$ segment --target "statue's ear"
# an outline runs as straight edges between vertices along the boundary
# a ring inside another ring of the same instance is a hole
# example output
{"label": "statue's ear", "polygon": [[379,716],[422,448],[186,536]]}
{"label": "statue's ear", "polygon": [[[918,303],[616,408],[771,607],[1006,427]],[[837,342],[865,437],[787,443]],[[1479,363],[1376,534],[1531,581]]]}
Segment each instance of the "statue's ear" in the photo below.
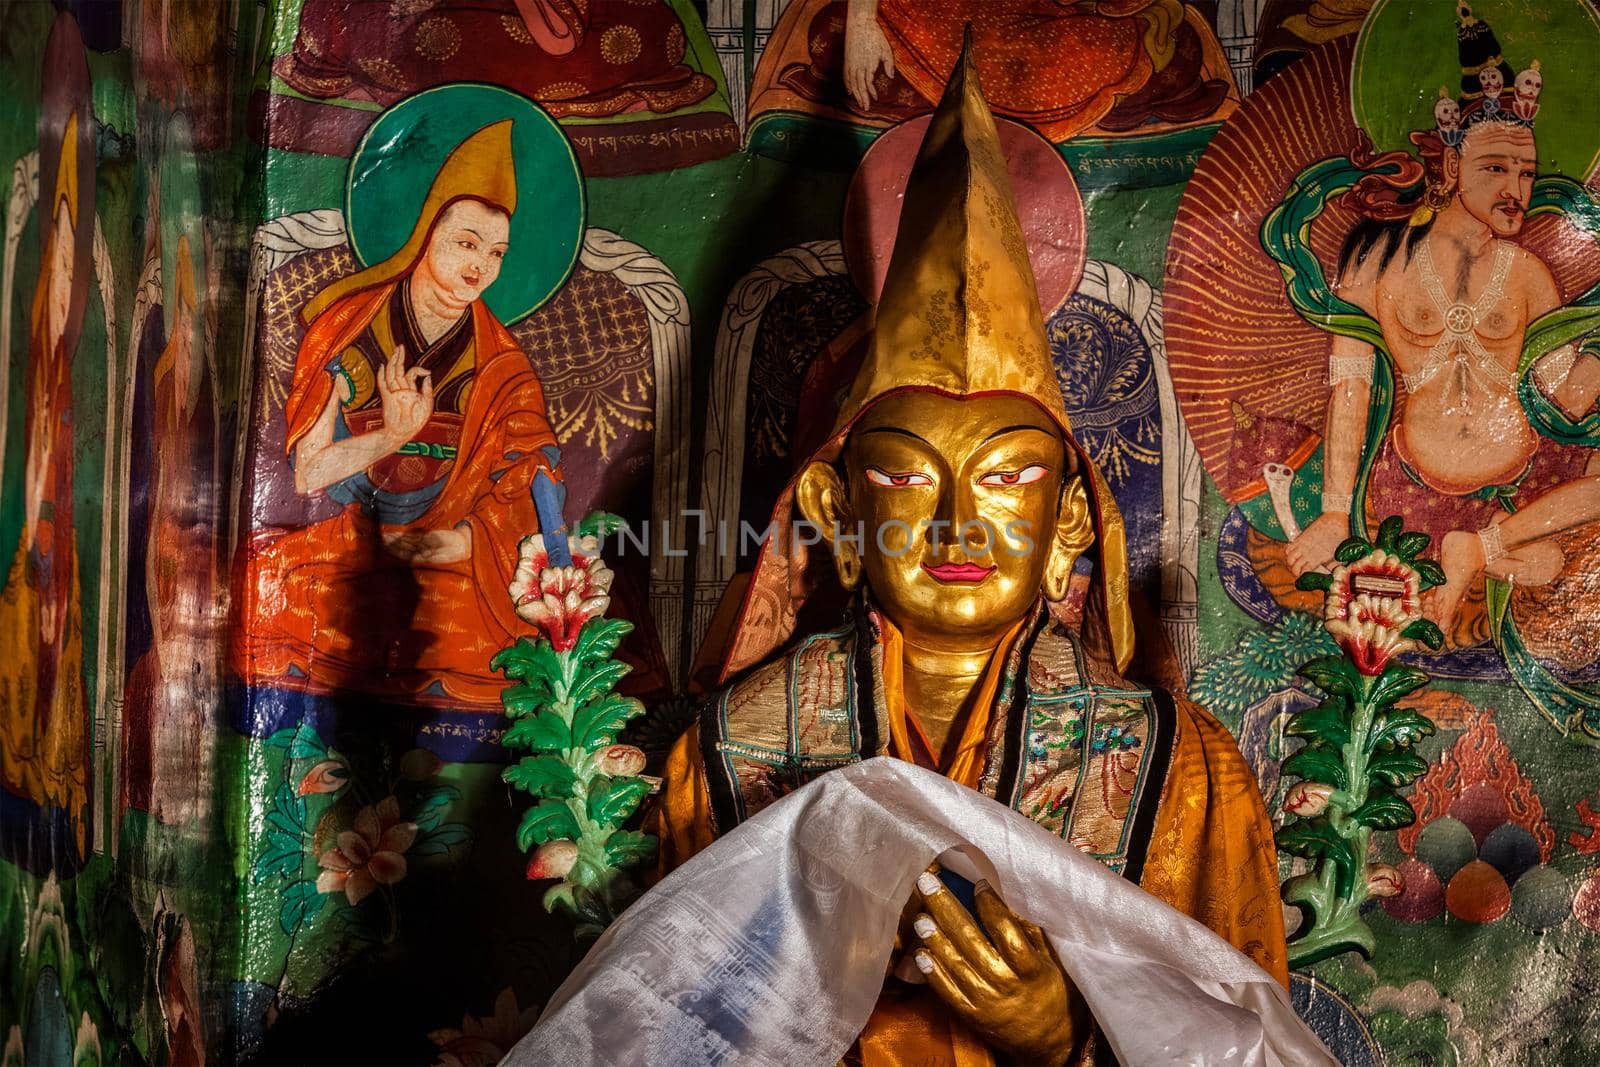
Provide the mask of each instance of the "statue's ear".
{"label": "statue's ear", "polygon": [[1082,477],[1074,476],[1063,487],[1056,525],[1051,540],[1043,578],[1044,593],[1050,601],[1064,601],[1068,592],[1075,562],[1094,543],[1095,535],[1088,493]]}
{"label": "statue's ear", "polygon": [[859,549],[859,539],[838,537],[839,532],[850,527],[853,521],[845,488],[838,471],[832,464],[814,460],[803,471],[796,486],[795,499],[803,517],[818,530],[822,539],[831,549],[836,572],[841,585],[847,590],[852,590],[860,583],[862,564]]}

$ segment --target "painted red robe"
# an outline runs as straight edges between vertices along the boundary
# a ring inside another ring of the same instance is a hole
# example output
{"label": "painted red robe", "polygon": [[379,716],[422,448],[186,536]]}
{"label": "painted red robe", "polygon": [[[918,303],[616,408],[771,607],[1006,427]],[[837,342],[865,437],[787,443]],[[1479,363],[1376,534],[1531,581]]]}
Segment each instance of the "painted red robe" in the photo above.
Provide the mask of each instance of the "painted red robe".
{"label": "painted red robe", "polygon": [[[438,494],[419,517],[402,524],[385,524],[354,502],[334,517],[301,529],[257,529],[246,543],[236,598],[244,623],[235,628],[232,661],[235,672],[248,683],[318,692],[356,691],[442,707],[498,708],[503,679],[488,669],[492,654],[533,629],[517,619],[507,589],[516,565],[518,540],[539,529],[530,487],[537,472],[552,469],[546,450],[557,444],[546,418],[541,385],[523,350],[480,300],[470,309],[474,367],[459,417],[437,410],[417,438],[425,442],[446,433],[457,451]],[[286,411],[289,451],[316,421],[335,389],[328,365],[357,341],[394,297],[402,279],[345,295],[316,318],[300,347]],[[386,534],[457,529],[471,530],[470,558],[456,563],[409,563],[389,554],[383,543]]]}

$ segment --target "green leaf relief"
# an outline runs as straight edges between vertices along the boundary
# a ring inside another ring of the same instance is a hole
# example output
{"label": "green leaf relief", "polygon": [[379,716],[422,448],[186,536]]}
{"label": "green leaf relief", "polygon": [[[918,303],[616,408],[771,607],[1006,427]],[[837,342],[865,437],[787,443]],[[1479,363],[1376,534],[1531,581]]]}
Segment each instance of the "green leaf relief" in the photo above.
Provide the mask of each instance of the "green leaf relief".
{"label": "green leaf relief", "polygon": [[467,825],[460,823],[446,823],[419,837],[408,851],[408,855],[419,856],[441,855],[447,853],[453,846],[471,843],[474,834]]}
{"label": "green leaf relief", "polygon": [[1349,786],[1348,776],[1342,759],[1334,753],[1320,748],[1307,747],[1300,750],[1284,761],[1281,768],[1281,774],[1296,776],[1310,781],[1332,785],[1341,790],[1347,790]]}
{"label": "green leaf relief", "polygon": [[1289,735],[1307,737],[1334,747],[1342,746],[1350,740],[1350,724],[1340,703],[1325,701],[1321,704],[1293,715],[1287,724],[1286,731]]}
{"label": "green leaf relief", "polygon": [[1350,813],[1349,818],[1355,823],[1377,830],[1394,830],[1410,825],[1415,821],[1415,812],[1407,801],[1393,793],[1381,792],[1373,795],[1365,802]]}
{"label": "green leaf relief", "polygon": [[1331,587],[1332,578],[1329,573],[1318,571],[1307,571],[1298,577],[1295,584],[1298,589],[1309,592],[1318,591],[1327,592]]}
{"label": "green leaf relief", "polygon": [[523,637],[515,644],[495,655],[490,662],[491,669],[502,671],[510,680],[522,682],[532,689],[553,693],[560,685],[563,675],[560,657],[546,640]]}
{"label": "green leaf relief", "polygon": [[1357,670],[1344,656],[1327,656],[1308,662],[1300,668],[1298,673],[1329,694],[1337,696],[1353,696],[1358,691]]}
{"label": "green leaf relief", "polygon": [[625,620],[597,617],[589,620],[581,629],[572,653],[581,671],[613,656],[625,636],[632,631],[633,625]]}
{"label": "green leaf relief", "polygon": [[611,834],[605,845],[605,854],[608,862],[615,867],[624,868],[640,865],[655,859],[658,843],[656,836],[634,831],[618,831]]}
{"label": "green leaf relief", "polygon": [[649,791],[649,784],[640,778],[632,777],[615,778],[600,776],[591,783],[587,801],[587,814],[593,822],[606,826],[616,826],[632,814],[638,804]]}
{"label": "green leaf relief", "polygon": [[1427,672],[1419,668],[1392,661],[1373,684],[1367,699],[1371,706],[1386,706],[1428,684],[1430,677]]}
{"label": "green leaf relief", "polygon": [[1402,534],[1395,541],[1397,553],[1405,561],[1414,563],[1416,556],[1426,549],[1431,539],[1427,534],[1414,531]]}
{"label": "green leaf relief", "polygon": [[1417,559],[1412,564],[1419,574],[1421,588],[1425,589],[1436,587],[1445,584],[1446,576],[1441,566],[1434,561],[1425,559]]}
{"label": "green leaf relief", "polygon": [[572,732],[559,712],[552,710],[544,710],[515,720],[501,740],[502,745],[511,748],[531,749],[537,752],[560,752],[572,747]]}
{"label": "green leaf relief", "polygon": [[558,757],[550,755],[525,757],[504,771],[501,777],[510,784],[535,795],[561,799],[571,796],[576,777],[574,769]]}
{"label": "green leaf relief", "polygon": [[1356,863],[1349,844],[1323,817],[1313,820],[1301,820],[1278,831],[1277,839],[1279,847],[1285,851],[1310,859],[1324,859],[1334,863],[1337,895],[1347,898],[1354,885]]}
{"label": "green leaf relief", "polygon": [[615,743],[617,734],[626,723],[645,712],[643,704],[638,700],[613,693],[578,708],[574,713],[572,735],[577,747],[589,753]]}
{"label": "green leaf relief", "polygon": [[1390,516],[1381,522],[1376,539],[1376,545],[1391,552],[1397,552],[1397,540],[1400,536],[1404,528],[1403,519],[1399,516]]}
{"label": "green leaf relief", "polygon": [[1437,650],[1442,646],[1444,639],[1443,633],[1437,625],[1426,619],[1418,619],[1407,626],[1401,633],[1402,637],[1420,642],[1432,650]]}
{"label": "green leaf relief", "polygon": [[526,811],[517,831],[518,846],[523,851],[529,851],[534,845],[557,839],[575,840],[581,834],[576,819],[566,803],[552,800],[545,800]]}
{"label": "green leaf relief", "polygon": [[1410,746],[1422,738],[1436,733],[1435,724],[1425,716],[1409,708],[1391,708],[1379,712],[1375,717],[1368,743],[1369,750],[1399,746]]}
{"label": "green leaf relief", "polygon": [[597,699],[610,691],[631,669],[627,664],[613,660],[608,660],[580,673],[573,683],[568,697],[574,706],[580,706],[589,701]]}
{"label": "green leaf relief", "polygon": [[1428,770],[1428,763],[1418,755],[1407,749],[1399,748],[1375,754],[1368,763],[1367,772],[1369,779],[1394,787],[1407,785]]}
{"label": "green leaf relief", "polygon": [[1369,554],[1373,546],[1368,542],[1360,538],[1352,537],[1341,543],[1335,551],[1335,559],[1342,563],[1349,564]]}

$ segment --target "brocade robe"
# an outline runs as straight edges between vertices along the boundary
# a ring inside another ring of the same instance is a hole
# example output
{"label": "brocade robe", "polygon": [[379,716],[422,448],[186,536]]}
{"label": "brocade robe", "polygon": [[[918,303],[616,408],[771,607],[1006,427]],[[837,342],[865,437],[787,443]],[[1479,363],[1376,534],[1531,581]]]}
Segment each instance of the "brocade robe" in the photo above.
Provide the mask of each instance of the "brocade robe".
{"label": "brocade robe", "polygon": [[[1127,683],[1041,609],[981,683],[979,703],[945,773],[1028,816],[1167,903],[1210,927],[1286,985],[1287,963],[1272,828],[1253,775],[1226,729],[1204,709],[1172,694]],[[857,613],[857,621],[804,639],[715,695],[669,756],[661,805],[655,814],[663,871],[680,864],[727,830],[825,771],[882,754],[916,759],[920,745],[905,745],[904,700],[898,689],[898,637],[873,612]],[[888,978],[876,1009],[846,1063],[872,1067],[994,1064],[994,1056],[929,991]],[[1078,1063],[1095,1058],[1097,1041],[1092,1033],[1083,1043]],[[981,735],[979,759],[962,759],[972,733]]]}

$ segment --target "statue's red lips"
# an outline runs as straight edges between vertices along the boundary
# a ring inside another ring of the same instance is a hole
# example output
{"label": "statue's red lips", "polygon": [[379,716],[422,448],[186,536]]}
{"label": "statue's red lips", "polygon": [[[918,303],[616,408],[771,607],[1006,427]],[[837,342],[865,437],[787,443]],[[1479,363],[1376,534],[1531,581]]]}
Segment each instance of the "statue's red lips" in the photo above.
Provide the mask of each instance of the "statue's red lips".
{"label": "statue's red lips", "polygon": [[948,582],[967,581],[974,582],[983,580],[996,569],[994,565],[982,566],[969,562],[963,563],[947,563],[936,566],[922,565],[922,569],[939,581]]}

